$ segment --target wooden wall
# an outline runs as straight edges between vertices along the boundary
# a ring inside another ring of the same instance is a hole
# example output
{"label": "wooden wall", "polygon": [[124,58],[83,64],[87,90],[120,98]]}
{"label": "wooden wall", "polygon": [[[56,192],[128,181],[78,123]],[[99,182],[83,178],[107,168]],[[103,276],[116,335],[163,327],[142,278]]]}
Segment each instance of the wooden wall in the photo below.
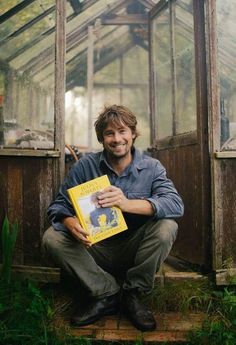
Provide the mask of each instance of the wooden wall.
{"label": "wooden wall", "polygon": [[217,159],[216,164],[216,169],[217,173],[214,177],[216,180],[215,184],[217,188],[213,201],[216,214],[215,235],[213,239],[215,250],[215,268],[219,269],[229,264],[236,268],[236,158]]}
{"label": "wooden wall", "polygon": [[46,211],[49,204],[54,197],[58,187],[58,170],[59,158],[31,157],[18,157],[0,156],[0,220],[1,226],[6,213],[11,223],[18,221],[20,230],[18,237],[14,260],[14,264],[41,265],[42,259],[40,249],[40,243],[43,232],[48,226]]}
{"label": "wooden wall", "polygon": [[205,164],[202,163],[203,159],[198,144],[194,144],[176,148],[158,151],[153,153],[153,156],[159,159],[165,167],[167,171],[167,176],[172,179],[179,193],[183,199],[185,206],[185,213],[183,217],[177,220],[179,227],[179,233],[172,252],[178,257],[191,263],[209,268],[211,265],[211,215],[210,188],[209,173],[208,169],[204,168]]}

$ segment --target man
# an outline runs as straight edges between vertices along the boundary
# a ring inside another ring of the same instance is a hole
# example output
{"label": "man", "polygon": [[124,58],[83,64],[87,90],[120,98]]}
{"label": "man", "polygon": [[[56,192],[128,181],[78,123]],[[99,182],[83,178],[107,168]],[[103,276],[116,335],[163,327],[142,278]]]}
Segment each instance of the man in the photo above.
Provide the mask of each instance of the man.
{"label": "man", "polygon": [[[140,296],[151,292],[154,282],[155,274],[170,251],[177,234],[177,225],[173,218],[183,216],[183,203],[173,184],[166,176],[165,170],[159,161],[142,154],[134,148],[133,144],[138,134],[136,117],[127,107],[114,105],[104,109],[98,117],[95,126],[98,141],[103,144],[104,151],[85,155],[73,166],[61,188],[55,201],[49,206],[48,214],[53,226],[44,233],[43,242],[45,248],[51,255],[55,263],[80,282],[91,298],[84,312],[79,309],[71,319],[72,324],[79,326],[87,325],[99,320],[102,316],[115,314],[119,311],[120,297],[122,309],[135,327],[142,331],[150,331],[155,329],[156,323],[153,314],[140,302]],[[129,229],[92,246],[85,231],[81,226],[75,215],[67,194],[67,189],[105,174],[108,175],[111,185],[100,193],[98,200],[100,207],[118,206],[123,213]]]}

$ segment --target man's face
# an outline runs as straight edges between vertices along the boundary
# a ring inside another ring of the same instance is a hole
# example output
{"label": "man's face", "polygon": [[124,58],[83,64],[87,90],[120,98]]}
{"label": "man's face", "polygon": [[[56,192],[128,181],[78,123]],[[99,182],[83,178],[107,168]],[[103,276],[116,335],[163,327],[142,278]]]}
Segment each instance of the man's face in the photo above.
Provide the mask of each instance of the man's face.
{"label": "man's face", "polygon": [[104,148],[107,152],[112,158],[121,158],[130,155],[131,149],[135,136],[129,127],[122,123],[118,125],[113,123],[108,123],[107,127],[106,128],[103,133],[103,144]]}

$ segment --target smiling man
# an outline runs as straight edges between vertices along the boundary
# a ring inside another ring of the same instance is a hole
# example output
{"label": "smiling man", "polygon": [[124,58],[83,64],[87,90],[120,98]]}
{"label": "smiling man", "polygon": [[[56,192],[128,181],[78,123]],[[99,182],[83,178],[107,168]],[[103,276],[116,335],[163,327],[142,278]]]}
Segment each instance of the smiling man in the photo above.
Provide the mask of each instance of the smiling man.
{"label": "smiling man", "polygon": [[[153,287],[156,272],[169,253],[177,235],[177,224],[174,219],[183,215],[183,202],[170,179],[166,178],[166,171],[159,161],[141,153],[133,147],[138,134],[136,117],[127,107],[120,105],[105,107],[99,115],[95,123],[95,128],[98,140],[103,146],[103,151],[85,155],[74,165],[60,189],[56,199],[49,207],[48,212],[52,225],[45,233],[43,237],[43,245],[46,251],[59,266],[78,281],[85,288],[90,299],[85,310],[78,309],[71,319],[71,323],[79,327],[93,323],[106,315],[111,315],[116,313],[121,309],[131,321],[135,327],[142,331],[150,331],[156,329],[156,321],[150,310],[141,303],[140,296],[151,292]],[[128,226],[128,230],[96,244],[92,246],[84,230],[77,219],[67,194],[67,189],[88,181],[104,174],[108,175],[111,185],[99,194],[99,203],[100,207],[118,206],[123,213]]]}

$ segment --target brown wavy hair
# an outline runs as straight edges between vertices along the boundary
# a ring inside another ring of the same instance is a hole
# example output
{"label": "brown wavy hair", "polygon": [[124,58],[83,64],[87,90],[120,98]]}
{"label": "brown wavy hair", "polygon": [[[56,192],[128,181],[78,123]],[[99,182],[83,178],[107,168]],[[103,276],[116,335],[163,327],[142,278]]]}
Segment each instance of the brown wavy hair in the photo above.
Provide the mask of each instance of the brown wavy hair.
{"label": "brown wavy hair", "polygon": [[138,135],[139,137],[139,132],[136,127],[137,125],[137,120],[135,115],[131,110],[126,107],[122,105],[112,105],[110,106],[105,106],[102,112],[98,115],[97,119],[94,124],[97,137],[98,140],[101,144],[103,141],[103,135],[104,131],[109,123],[111,122],[118,126],[122,124],[124,124],[131,129],[132,133],[136,135],[133,141],[134,142],[137,137]]}

